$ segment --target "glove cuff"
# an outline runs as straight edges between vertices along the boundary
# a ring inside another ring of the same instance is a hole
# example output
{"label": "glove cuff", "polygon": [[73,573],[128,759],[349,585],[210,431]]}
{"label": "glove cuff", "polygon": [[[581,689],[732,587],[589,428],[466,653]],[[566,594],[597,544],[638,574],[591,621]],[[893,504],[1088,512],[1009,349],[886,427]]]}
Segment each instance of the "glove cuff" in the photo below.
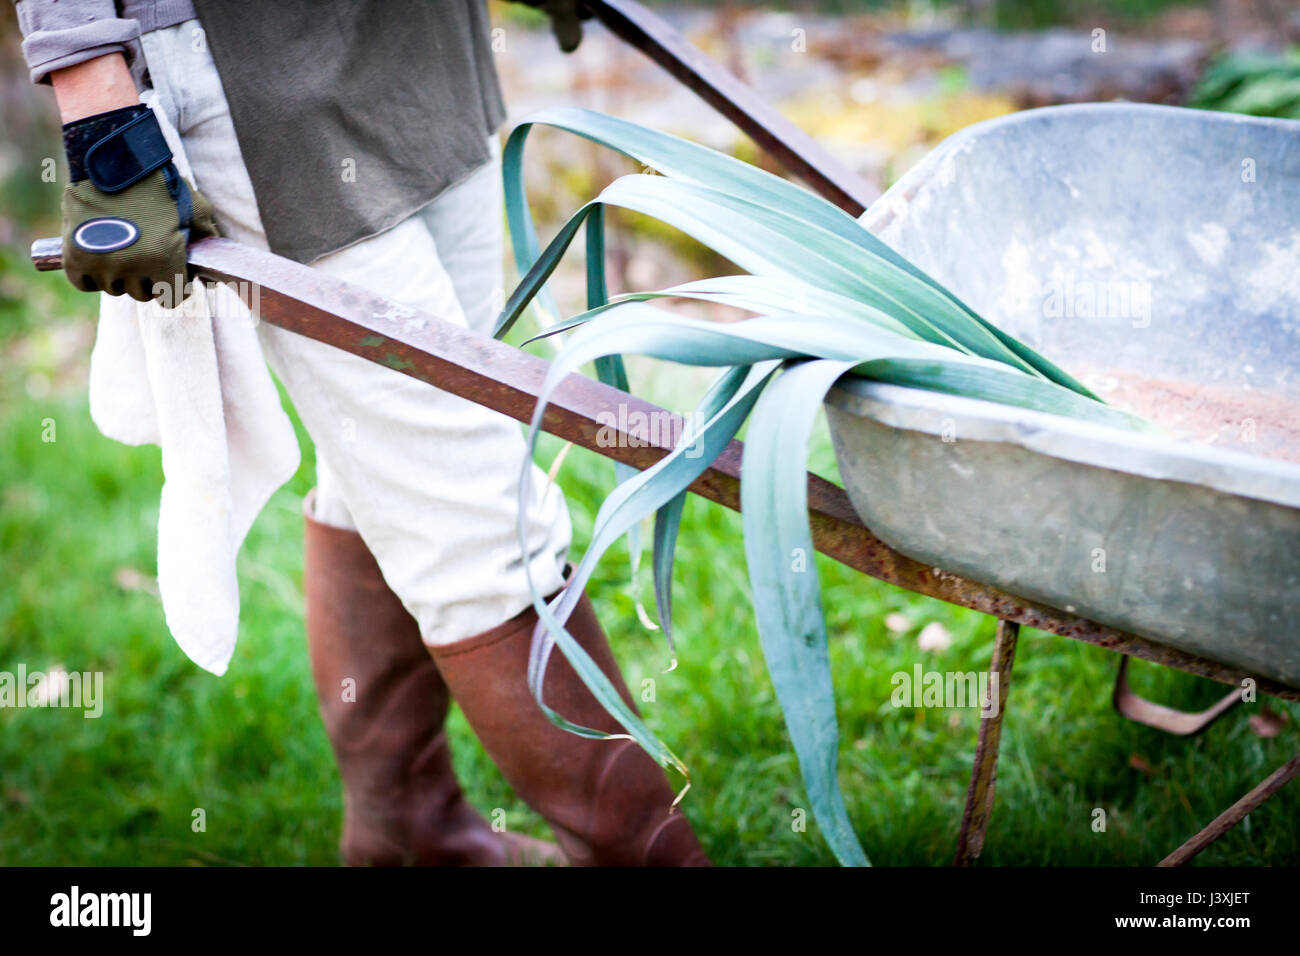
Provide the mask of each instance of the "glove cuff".
{"label": "glove cuff", "polygon": [[99,191],[106,193],[120,192],[171,162],[172,156],[155,114],[146,106],[139,104],[84,118],[63,126],[64,145],[69,165],[70,180],[75,183],[88,178]]}

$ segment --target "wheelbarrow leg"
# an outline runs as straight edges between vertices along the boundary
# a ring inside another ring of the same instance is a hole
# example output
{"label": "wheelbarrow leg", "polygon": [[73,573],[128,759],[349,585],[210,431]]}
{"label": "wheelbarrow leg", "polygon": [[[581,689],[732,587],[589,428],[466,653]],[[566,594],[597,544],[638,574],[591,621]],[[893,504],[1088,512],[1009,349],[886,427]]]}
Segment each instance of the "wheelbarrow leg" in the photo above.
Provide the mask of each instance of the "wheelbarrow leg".
{"label": "wheelbarrow leg", "polygon": [[1114,708],[1123,716],[1133,721],[1175,735],[1188,736],[1197,734],[1243,701],[1240,689],[1234,689],[1209,709],[1199,712],[1186,712],[1150,701],[1136,694],[1130,689],[1127,678],[1129,656],[1121,654],[1112,699]]}
{"label": "wheelbarrow leg", "polygon": [[1272,796],[1288,782],[1300,773],[1300,753],[1290,760],[1220,815],[1211,823],[1159,863],[1159,867],[1172,867],[1184,865],[1238,823]]}
{"label": "wheelbarrow leg", "polygon": [[996,779],[996,769],[1000,737],[1016,650],[1020,624],[1000,619],[989,672],[996,677],[996,684],[991,693],[997,693],[998,703],[996,714],[981,719],[976,752],[953,866],[969,866],[981,853],[992,809]]}

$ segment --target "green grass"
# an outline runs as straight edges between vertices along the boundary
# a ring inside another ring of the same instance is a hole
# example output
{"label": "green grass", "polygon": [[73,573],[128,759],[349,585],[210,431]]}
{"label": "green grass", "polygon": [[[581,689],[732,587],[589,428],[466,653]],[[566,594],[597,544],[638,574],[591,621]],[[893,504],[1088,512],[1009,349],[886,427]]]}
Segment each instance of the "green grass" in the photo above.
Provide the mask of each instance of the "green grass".
{"label": "green grass", "polygon": [[[302,635],[300,496],[311,484],[310,446],[302,469],[257,521],[241,557],[243,632],[230,672],[218,680],[188,662],[165,632],[158,600],[120,574],[128,568],[152,577],[160,471],[156,449],[123,447],[100,436],[89,420],[79,366],[60,367],[58,342],[90,324],[93,304],[54,276],[32,277],[11,248],[0,267],[0,670],[64,668],[105,673],[105,715],[93,721],[72,710],[0,709],[0,864],[329,864],[335,861],[341,800],[329,749],[317,715]],[[1246,723],[1259,704],[1244,705],[1197,740],[1174,739],[1119,719],[1108,704],[1116,657],[1064,639],[1027,631],[1021,641],[1004,734],[995,810],[983,864],[1151,864],[1300,749],[1300,713],[1294,705],[1272,704],[1290,717],[1278,738],[1260,740]],[[675,577],[679,667],[669,674],[663,639],[638,625],[624,552],[608,558],[591,592],[638,700],[645,680],[654,680],[654,700],[639,703],[650,724],[691,765],[694,783],[684,805],[716,862],[735,865],[826,865],[833,861],[810,821],[806,833],[792,827],[805,800],[748,609],[739,516],[694,499],[686,512]],[[822,560],[842,732],[841,772],[852,817],[875,864],[947,864],[951,858],[978,725],[974,711],[894,709],[889,676],[916,663],[945,672],[986,668],[994,634],[992,619],[892,588]],[[1300,786],[1292,785],[1198,859],[1205,865],[1300,863]],[[472,799],[481,809],[505,808],[514,826],[544,832],[491,766],[457,714],[451,721],[458,765]],[[575,448],[561,472],[580,543],[613,477],[609,462]],[[1192,709],[1216,699],[1222,688],[1142,664],[1134,676],[1142,693]],[[954,640],[945,652],[918,651],[915,633],[931,620],[945,624]],[[893,610],[909,616],[913,630],[894,635],[882,621]],[[813,455],[819,471],[834,470],[824,434]],[[681,392],[660,370],[650,393]],[[652,605],[647,561],[636,594]],[[1107,811],[1106,833],[1090,827],[1097,807]],[[56,422],[57,442],[41,441],[46,418]],[[191,828],[196,807],[206,814],[206,831]],[[547,440],[541,454],[549,461],[559,443]]]}

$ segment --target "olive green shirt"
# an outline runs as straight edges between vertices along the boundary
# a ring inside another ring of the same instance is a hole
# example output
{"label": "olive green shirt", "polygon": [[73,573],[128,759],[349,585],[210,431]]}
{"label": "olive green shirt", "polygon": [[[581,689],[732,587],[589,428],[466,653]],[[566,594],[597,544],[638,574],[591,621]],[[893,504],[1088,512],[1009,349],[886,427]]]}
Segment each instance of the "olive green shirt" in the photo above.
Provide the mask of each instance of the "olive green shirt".
{"label": "olive green shirt", "polygon": [[484,0],[222,0],[194,0],[223,84],[270,246],[277,253],[305,263],[394,226],[489,160],[488,139],[505,117],[490,44],[490,28]]}

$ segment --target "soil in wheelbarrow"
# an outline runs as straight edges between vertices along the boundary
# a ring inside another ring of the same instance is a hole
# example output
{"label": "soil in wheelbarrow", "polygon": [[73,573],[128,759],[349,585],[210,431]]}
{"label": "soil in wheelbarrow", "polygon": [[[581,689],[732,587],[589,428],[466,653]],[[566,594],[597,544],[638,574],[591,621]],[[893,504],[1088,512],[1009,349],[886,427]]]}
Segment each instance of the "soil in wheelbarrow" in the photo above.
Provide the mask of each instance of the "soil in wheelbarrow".
{"label": "soil in wheelbarrow", "polygon": [[1224,387],[1205,386],[1184,381],[1149,377],[1130,371],[1112,369],[1099,374],[1087,376],[1086,381],[1108,403],[1141,415],[1177,439],[1300,464],[1300,404],[1276,393],[1238,386]]}

